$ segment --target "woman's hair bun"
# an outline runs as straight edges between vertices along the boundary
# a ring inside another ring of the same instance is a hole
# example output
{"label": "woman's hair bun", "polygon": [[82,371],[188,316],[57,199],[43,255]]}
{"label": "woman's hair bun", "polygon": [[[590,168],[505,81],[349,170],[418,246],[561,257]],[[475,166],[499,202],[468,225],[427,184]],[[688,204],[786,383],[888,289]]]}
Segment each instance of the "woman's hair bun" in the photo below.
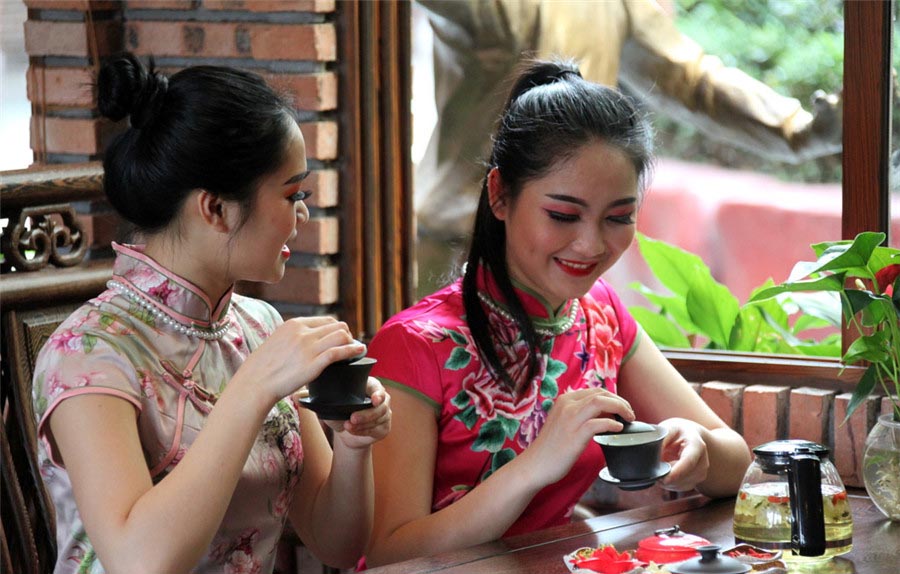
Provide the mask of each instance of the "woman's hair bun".
{"label": "woman's hair bun", "polygon": [[548,61],[538,60],[525,61],[521,66],[518,78],[512,87],[504,110],[508,109],[517,98],[532,88],[552,84],[569,79],[582,78],[581,73],[576,63],[572,60],[557,59]]}
{"label": "woman's hair bun", "polygon": [[97,77],[98,107],[101,114],[115,122],[129,115],[132,127],[140,129],[150,123],[161,107],[168,88],[168,78],[155,70],[154,62],[150,60],[149,66],[145,66],[137,57],[129,53],[114,58],[104,64]]}

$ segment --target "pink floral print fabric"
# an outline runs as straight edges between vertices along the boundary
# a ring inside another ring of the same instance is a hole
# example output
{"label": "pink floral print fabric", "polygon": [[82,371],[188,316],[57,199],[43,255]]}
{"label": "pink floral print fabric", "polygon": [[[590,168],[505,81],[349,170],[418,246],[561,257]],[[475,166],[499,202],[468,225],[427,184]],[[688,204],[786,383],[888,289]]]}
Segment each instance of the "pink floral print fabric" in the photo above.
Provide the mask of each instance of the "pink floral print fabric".
{"label": "pink floral print fabric", "polygon": [[[49,420],[55,408],[68,398],[86,393],[99,393],[126,400],[134,406],[144,455],[154,483],[158,483],[179,463],[204,425],[218,395],[251,351],[258,347],[282,321],[279,315],[269,304],[228,292],[221,301],[213,302],[195,286],[168,271],[143,254],[140,246],[113,245],[117,255],[112,278],[140,292],[168,317],[202,326],[228,320],[229,326],[223,339],[207,341],[181,334],[152,313],[111,288],[81,307],[59,326],[38,355],[34,379],[34,403],[39,422],[41,472],[56,507],[58,552],[57,574],[105,572],[82,525],[67,473],[55,450]],[[207,554],[194,572],[223,572],[233,574],[253,574],[273,572],[276,546],[282,532],[293,490],[303,468],[303,453],[296,408],[284,400],[274,406],[257,438],[220,528]]]}
{"label": "pink floral print fabric", "polygon": [[[486,305],[484,309],[499,335],[496,351],[521,391],[515,394],[493,378],[478,354],[465,320],[460,280],[426,298],[388,321],[369,344],[368,355],[379,359],[372,372],[387,386],[412,393],[434,408],[438,424],[438,440],[433,491],[434,512],[456,501],[521,452],[536,439],[556,399],[562,394],[582,388],[603,387],[615,393],[619,369],[638,344],[638,325],[608,284],[601,278],[587,295],[579,299],[574,324],[562,333],[541,335],[541,351],[536,374],[526,382],[525,344],[514,323]],[[606,464],[599,446],[591,441],[565,479],[540,491],[505,535],[515,535],[568,522],[575,505]],[[574,302],[570,301],[555,313],[537,297],[521,289],[518,293],[527,311],[539,325],[551,327],[565,323]],[[481,272],[478,288],[496,304],[504,304],[491,278]]]}

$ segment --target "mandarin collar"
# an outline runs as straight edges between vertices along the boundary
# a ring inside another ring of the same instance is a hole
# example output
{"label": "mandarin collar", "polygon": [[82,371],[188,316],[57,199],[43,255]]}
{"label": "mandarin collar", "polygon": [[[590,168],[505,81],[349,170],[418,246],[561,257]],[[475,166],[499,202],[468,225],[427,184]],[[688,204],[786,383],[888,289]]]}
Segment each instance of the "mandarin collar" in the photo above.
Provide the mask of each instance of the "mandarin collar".
{"label": "mandarin collar", "polygon": [[[511,280],[516,294],[522,303],[524,309],[532,320],[536,327],[551,328],[558,326],[567,320],[574,300],[570,299],[565,302],[557,309],[553,309],[544,297],[513,279]],[[501,292],[492,273],[485,266],[480,265],[476,277],[476,283],[478,290],[486,295],[495,303],[508,310],[506,299]]]}
{"label": "mandarin collar", "polygon": [[209,327],[222,320],[228,312],[233,292],[233,286],[216,303],[197,286],[167,269],[144,253],[145,245],[136,245],[120,244],[113,242],[112,246],[117,255],[113,268],[113,279],[140,293],[155,303],[158,308],[178,321],[183,323],[187,322],[202,327]]}

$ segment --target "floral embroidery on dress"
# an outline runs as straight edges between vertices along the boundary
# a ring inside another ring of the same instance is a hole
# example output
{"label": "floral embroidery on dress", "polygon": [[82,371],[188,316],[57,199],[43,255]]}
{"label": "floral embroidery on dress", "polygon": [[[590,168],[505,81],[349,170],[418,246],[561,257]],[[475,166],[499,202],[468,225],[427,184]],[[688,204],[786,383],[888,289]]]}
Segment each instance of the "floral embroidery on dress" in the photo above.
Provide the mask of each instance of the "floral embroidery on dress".
{"label": "floral embroidery on dress", "polygon": [[[559,393],[558,379],[568,371],[567,363],[551,358],[554,337],[541,338],[536,371],[531,381],[527,381],[527,346],[517,326],[489,310],[488,315],[498,357],[519,390],[513,391],[499,381],[480,359],[469,329],[463,325],[454,330],[442,327],[432,320],[413,322],[423,336],[436,344],[451,339],[455,345],[444,364],[444,369],[460,371],[472,370],[462,376],[461,389],[450,402],[458,411],[453,417],[471,430],[477,429],[477,436],[469,448],[473,451],[487,451],[491,456],[476,481],[481,482],[527,447],[536,439]],[[622,345],[618,338],[618,322],[611,306],[585,306],[585,316],[564,335],[575,336],[579,350],[574,354],[578,358],[581,375],[580,380],[570,385],[567,391],[596,386],[606,388],[606,378],[615,377],[623,354]],[[451,492],[435,504],[435,510],[448,505],[465,495],[474,485],[460,485],[452,487]],[[599,343],[593,357],[585,342],[588,325],[595,330],[595,339]]]}
{"label": "floral embroidery on dress", "polygon": [[252,552],[259,534],[259,529],[248,529],[241,532],[235,540],[221,542],[215,545],[210,556],[217,563],[223,566],[223,571],[228,574],[259,574],[261,570],[261,562]]}

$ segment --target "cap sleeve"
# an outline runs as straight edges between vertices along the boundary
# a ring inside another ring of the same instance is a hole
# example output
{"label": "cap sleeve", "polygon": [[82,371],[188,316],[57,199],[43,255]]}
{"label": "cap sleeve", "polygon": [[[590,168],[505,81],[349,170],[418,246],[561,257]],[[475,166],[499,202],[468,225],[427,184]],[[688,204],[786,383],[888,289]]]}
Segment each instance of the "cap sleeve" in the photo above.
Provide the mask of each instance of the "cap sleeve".
{"label": "cap sleeve", "polygon": [[35,414],[38,420],[38,436],[45,444],[53,462],[59,464],[60,458],[55,449],[48,421],[56,407],[68,398],[85,394],[103,394],[131,402],[139,413],[142,409],[140,384],[133,365],[104,340],[87,332],[74,333],[70,331],[62,330],[54,333],[43,348],[36,363],[33,385]]}
{"label": "cap sleeve", "polygon": [[378,360],[371,372],[386,386],[401,389],[428,403],[436,412],[440,412],[442,401],[442,392],[441,369],[435,354],[434,344],[417,332],[412,330],[410,324],[403,322],[389,322],[377,333],[369,345],[367,355]]}

